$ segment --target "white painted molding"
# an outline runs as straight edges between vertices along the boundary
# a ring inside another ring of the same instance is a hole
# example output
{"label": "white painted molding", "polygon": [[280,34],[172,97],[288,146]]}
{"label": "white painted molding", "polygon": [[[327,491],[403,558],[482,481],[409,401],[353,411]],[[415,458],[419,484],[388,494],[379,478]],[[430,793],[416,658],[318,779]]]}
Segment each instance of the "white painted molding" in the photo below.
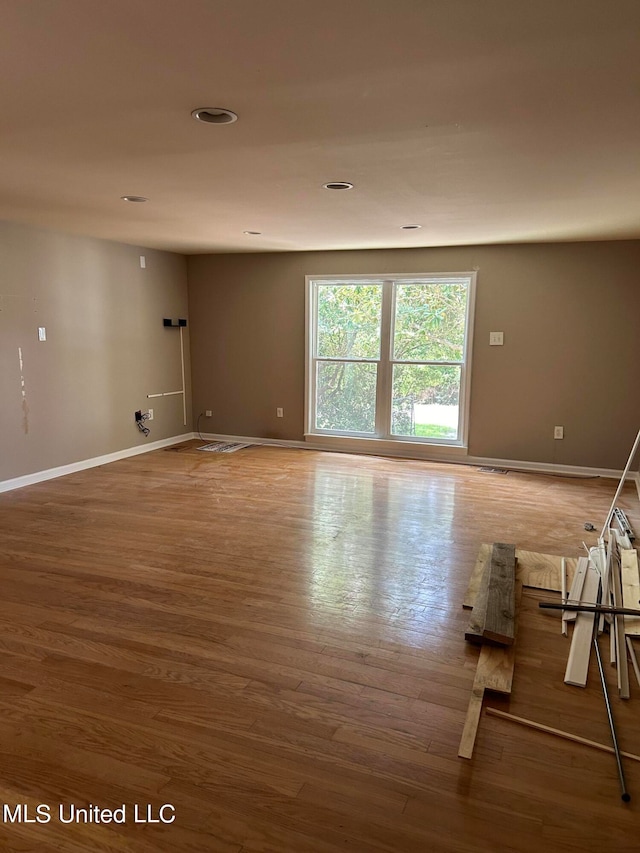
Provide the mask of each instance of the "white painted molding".
{"label": "white painted molding", "polygon": [[79,461],[66,465],[48,469],[8,480],[0,481],[0,493],[20,488],[80,471],[148,452],[198,437],[195,433],[186,433],[184,434],[125,449],[101,456]]}
{"label": "white painted molding", "polygon": [[[460,448],[431,445],[420,446],[411,443],[397,442],[398,446],[390,450],[375,444],[375,440],[364,439],[358,447],[353,447],[353,440],[342,441],[338,440],[331,446],[327,443],[221,434],[191,432],[97,457],[7,480],[0,482],[0,493],[102,465],[193,439],[201,439],[209,441],[224,441],[295,448],[309,450],[383,456],[389,456],[435,462],[504,468],[534,473],[566,474],[576,476],[594,476],[617,479],[621,477],[622,471],[618,470],[469,456]],[[628,476],[635,483],[640,500],[640,471]]]}
{"label": "white painted molding", "polygon": [[[375,444],[376,440],[388,446],[389,442],[372,439],[352,439],[342,440],[337,437],[332,445],[318,441],[298,441],[223,434],[201,433],[203,440],[212,441],[221,441],[279,446],[321,451],[396,457],[435,462],[504,468],[511,470],[535,473],[566,474],[572,476],[588,476],[617,479],[622,476],[622,470],[565,465],[549,463],[479,457],[467,455],[463,448],[429,445],[421,445],[405,442],[393,442],[393,450]],[[631,477],[636,481],[640,497],[640,472]]]}

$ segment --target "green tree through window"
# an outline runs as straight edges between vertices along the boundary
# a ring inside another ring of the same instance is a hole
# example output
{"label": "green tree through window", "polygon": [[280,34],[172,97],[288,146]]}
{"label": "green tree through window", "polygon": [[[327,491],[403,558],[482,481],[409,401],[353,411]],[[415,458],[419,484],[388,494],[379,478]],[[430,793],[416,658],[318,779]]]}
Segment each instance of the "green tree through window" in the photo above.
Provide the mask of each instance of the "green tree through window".
{"label": "green tree through window", "polygon": [[310,381],[311,393],[312,431],[456,442],[461,438],[460,406],[463,395],[467,351],[468,309],[473,273],[454,277],[438,276],[403,277],[392,280],[316,280],[311,282],[310,340],[312,344]]}

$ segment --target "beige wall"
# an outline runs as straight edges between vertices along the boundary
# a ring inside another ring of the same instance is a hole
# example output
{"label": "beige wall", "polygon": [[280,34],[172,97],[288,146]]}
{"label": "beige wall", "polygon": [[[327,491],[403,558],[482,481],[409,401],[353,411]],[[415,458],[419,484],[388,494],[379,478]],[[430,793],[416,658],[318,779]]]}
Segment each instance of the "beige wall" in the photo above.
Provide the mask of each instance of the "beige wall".
{"label": "beige wall", "polygon": [[[183,256],[0,222],[0,254],[2,261],[0,294],[0,481],[98,456],[187,432],[191,427],[189,406],[188,426],[184,427],[181,397],[147,400],[146,394],[181,388],[179,330],[162,328],[162,317],[187,317],[186,260]],[[134,410],[147,408],[152,404],[155,416],[148,440],[138,431],[134,421]],[[38,342],[37,327],[46,326],[47,342]],[[140,269],[139,254],[146,255],[147,269]],[[19,359],[19,347],[22,352],[22,372]],[[187,357],[189,337],[185,336]]]}
{"label": "beige wall", "polygon": [[[640,281],[640,241],[467,247],[423,249],[196,256],[188,258],[190,311],[192,320],[192,369],[194,418],[204,409],[213,409],[213,418],[200,420],[203,432],[294,439],[303,439],[305,274],[371,274],[478,270],[469,443],[469,454],[485,457],[612,468],[622,468],[640,423],[640,404],[636,390],[640,379]],[[489,331],[504,331],[505,347],[488,347]],[[553,425],[564,425],[565,440],[553,440]],[[285,419],[274,416],[277,405],[285,408]]]}

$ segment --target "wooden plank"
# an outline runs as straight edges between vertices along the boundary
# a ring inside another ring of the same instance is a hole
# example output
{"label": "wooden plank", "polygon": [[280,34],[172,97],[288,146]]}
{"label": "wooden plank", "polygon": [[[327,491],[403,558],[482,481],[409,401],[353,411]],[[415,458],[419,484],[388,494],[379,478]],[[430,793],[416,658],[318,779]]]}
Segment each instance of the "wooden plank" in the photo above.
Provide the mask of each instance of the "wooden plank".
{"label": "wooden plank", "polygon": [[[469,759],[472,757],[479,721],[483,698],[485,690],[506,694],[511,693],[515,662],[515,644],[507,647],[495,646],[484,644],[481,650],[459,749],[458,756]],[[517,580],[515,588],[515,599],[516,629],[522,591],[522,583]]]}
{"label": "wooden plank", "polygon": [[[613,747],[585,738],[517,716],[492,708],[486,708],[487,715],[498,717],[540,731],[593,748],[610,753],[614,753]],[[640,762],[640,756],[632,753],[621,751],[620,753],[623,757]]]}
{"label": "wooden plank", "polygon": [[517,578],[523,581],[523,586],[561,592],[561,559],[566,559],[568,584],[571,584],[576,568],[577,558],[563,558],[559,556],[534,552],[516,548],[516,557],[517,561],[516,574]]}
{"label": "wooden plank", "polygon": [[[598,548],[590,552],[590,558],[600,573],[602,590],[601,602],[606,605],[610,604],[612,597],[611,570],[613,556],[613,552],[615,548],[615,535],[610,529],[609,536],[608,547],[605,547],[604,539],[599,539]],[[611,624],[611,619],[603,614],[601,614],[598,621],[598,633],[600,634],[604,631],[605,620]]]}
{"label": "wooden plank", "polygon": [[[592,642],[595,613],[578,613],[574,630],[564,679],[565,683],[575,686],[586,687]],[[590,566],[587,571],[581,599],[581,603],[594,604],[597,600],[600,581],[600,577],[596,569]]]}
{"label": "wooden plank", "polygon": [[[554,555],[545,554],[516,548],[516,577],[522,581],[524,586],[534,588],[555,591],[561,591],[561,560],[566,560],[567,584],[571,584],[575,575],[578,558],[564,558]],[[466,609],[473,609],[477,593],[485,566],[490,556],[491,548],[490,544],[482,544],[479,549],[477,557],[464,598],[462,606]]]}
{"label": "wooden plank", "polygon": [[484,569],[477,591],[475,602],[468,627],[465,633],[465,640],[476,643],[483,643],[483,633],[489,589],[490,569],[490,557],[486,563]]}
{"label": "wooden plank", "polygon": [[[476,680],[486,689],[505,694],[511,693],[515,662],[515,642],[510,646],[494,646],[487,644],[483,645],[480,656],[476,673]],[[515,633],[517,637],[517,618],[519,611],[523,585],[517,580],[515,588]]]}
{"label": "wooden plank", "polygon": [[458,752],[458,756],[462,758],[468,759],[472,758],[481,713],[484,694],[484,687],[475,688],[475,686],[472,691]]}
{"label": "wooden plank", "polygon": [[[615,633],[616,659],[619,696],[623,699],[629,699],[630,695],[627,650],[625,640],[625,615],[615,615],[610,630]],[[621,573],[620,566],[616,557],[611,555],[610,562],[610,581],[612,582],[614,606],[621,607],[623,602],[622,596]],[[613,551],[613,545],[615,541],[615,533],[610,531],[611,535],[610,542],[612,546],[610,550]]]}
{"label": "wooden plank", "polygon": [[463,602],[463,608],[468,609],[472,609],[475,605],[477,595],[486,566],[490,557],[491,547],[489,544],[481,544],[478,553],[476,561]]}
{"label": "wooden plank", "polygon": [[[624,606],[631,608],[638,608],[640,601],[640,578],[638,568],[638,555],[636,549],[621,549],[622,594]],[[628,635],[640,635],[640,617],[625,617],[625,633]]]}
{"label": "wooden plank", "polygon": [[[576,569],[574,573],[566,604],[579,604],[581,599],[583,589],[589,562],[588,557],[582,557],[577,560]],[[570,611],[563,611],[563,622],[574,621],[577,614]]]}
{"label": "wooden plank", "polygon": [[617,658],[616,641],[616,632],[612,627],[609,633],[610,643],[610,665],[615,666]]}
{"label": "wooden plank", "polygon": [[495,543],[492,549],[485,619],[482,633],[483,639],[506,645],[512,645],[515,637],[515,545],[500,543]]}

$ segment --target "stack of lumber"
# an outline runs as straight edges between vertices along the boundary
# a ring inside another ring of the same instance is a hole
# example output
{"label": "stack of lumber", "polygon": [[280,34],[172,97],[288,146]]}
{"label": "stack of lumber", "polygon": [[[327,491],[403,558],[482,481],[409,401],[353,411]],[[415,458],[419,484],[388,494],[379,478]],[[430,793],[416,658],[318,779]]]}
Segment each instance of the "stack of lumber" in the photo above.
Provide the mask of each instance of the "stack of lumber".
{"label": "stack of lumber", "polygon": [[496,542],[490,552],[481,550],[479,560],[484,559],[482,574],[477,572],[465,599],[465,605],[473,606],[470,624],[465,636],[470,642],[484,643],[479,658],[470,701],[458,753],[460,757],[470,759],[473,753],[485,690],[510,694],[513,680],[517,610],[519,603],[523,584],[515,579],[515,546]]}
{"label": "stack of lumber", "polygon": [[[568,603],[593,605],[599,602],[607,606],[637,608],[640,591],[640,580],[638,572],[638,558],[636,549],[618,548],[620,536],[611,528],[607,540],[600,538],[597,547],[590,549],[589,558],[580,558],[568,598]],[[640,684],[640,674],[631,637],[640,633],[640,617],[620,615],[597,615],[580,611],[575,618],[575,625],[564,680],[566,684],[579,687],[586,687],[593,642],[595,622],[598,621],[597,631],[601,634],[608,626],[611,648],[610,662],[617,668],[618,691],[621,699],[630,698],[628,656],[630,658]],[[565,622],[572,616],[566,611],[562,617]]]}
{"label": "stack of lumber", "polygon": [[[499,612],[507,599],[511,580],[505,572],[505,564],[510,565],[514,546],[481,544],[462,607],[474,609],[465,636],[468,641],[482,644],[458,754],[464,758],[472,758],[485,690],[509,695],[511,691],[514,669],[517,614],[523,586],[560,592],[568,585],[563,603],[583,604],[600,602],[636,609],[640,602],[640,576],[637,550],[617,546],[626,544],[622,536],[611,530],[608,541],[603,540],[582,559],[566,558],[514,549],[514,602],[511,614]],[[640,616],[598,617],[594,614],[564,611],[562,625],[575,624],[564,681],[573,686],[586,686],[592,649],[595,620],[602,618],[600,629],[608,627],[612,638],[612,663],[617,667],[619,696],[624,699],[629,697],[627,652],[640,686],[640,671],[631,639],[640,635]]]}
{"label": "stack of lumber", "polygon": [[513,644],[515,636],[515,546],[496,542],[492,548],[490,558],[486,563],[477,592],[469,626],[465,634],[465,640],[480,643],[489,642],[509,646]]}

